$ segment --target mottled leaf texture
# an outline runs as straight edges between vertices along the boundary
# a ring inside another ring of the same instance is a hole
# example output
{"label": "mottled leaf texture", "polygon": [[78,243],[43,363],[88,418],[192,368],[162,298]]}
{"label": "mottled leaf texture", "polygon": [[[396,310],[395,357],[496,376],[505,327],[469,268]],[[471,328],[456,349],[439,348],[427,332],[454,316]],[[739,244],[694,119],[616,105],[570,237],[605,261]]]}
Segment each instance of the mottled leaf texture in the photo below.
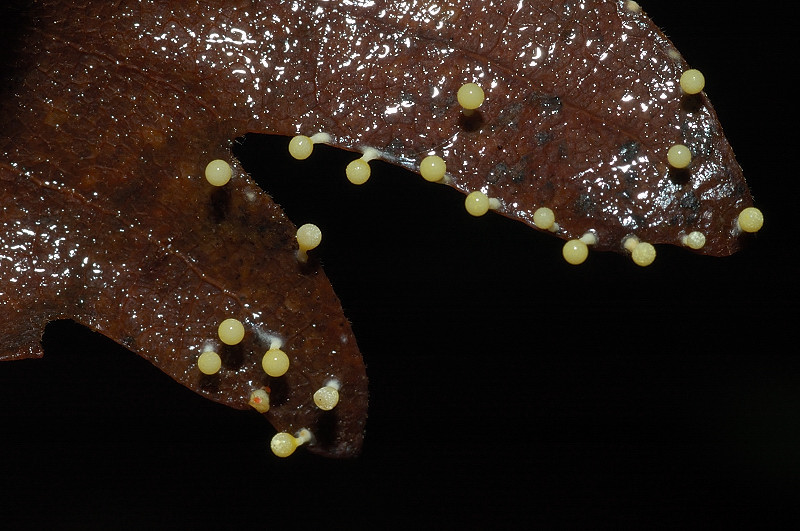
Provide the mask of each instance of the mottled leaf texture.
{"label": "mottled leaf texture", "polygon": [[[275,0],[187,2],[34,2],[22,10],[26,26],[7,67],[2,106],[0,298],[0,358],[40,357],[43,327],[53,319],[71,318],[123,344],[201,395],[244,410],[253,389],[269,386],[273,408],[263,415],[281,432],[309,428],[316,437],[310,449],[324,455],[351,456],[360,452],[366,419],[367,385],[364,366],[349,325],[323,272],[313,259],[305,266],[296,260],[295,228],[275,203],[248,178],[229,152],[232,140],[248,132],[286,135],[327,133],[333,146],[357,152],[373,147],[382,159],[416,171],[423,156],[436,153],[447,162],[449,183],[466,193],[477,189],[498,200],[497,212],[532,225],[536,208],[551,207],[558,223],[557,236],[568,239],[594,232],[597,249],[623,251],[623,239],[633,234],[645,242],[678,244],[692,230],[706,234],[704,253],[726,256],[740,247],[736,215],[753,201],[706,95],[683,95],[677,81],[688,64],[633,1],[519,1],[461,0],[452,2]],[[275,339],[281,341],[293,364],[285,376],[271,379],[261,370],[260,357]],[[487,100],[475,114],[465,117],[455,99],[457,88],[468,81],[483,85]],[[333,377],[342,383],[340,404],[330,413],[316,409],[311,394]],[[231,160],[235,178],[224,188],[213,188],[202,176],[206,164],[216,158]],[[216,335],[217,324],[229,316],[245,322],[245,341],[234,347],[222,347]],[[196,367],[197,354],[210,345],[222,352],[223,368],[217,375],[203,376]],[[687,144],[695,156],[690,168],[678,171],[667,165],[666,152],[674,144]]]}

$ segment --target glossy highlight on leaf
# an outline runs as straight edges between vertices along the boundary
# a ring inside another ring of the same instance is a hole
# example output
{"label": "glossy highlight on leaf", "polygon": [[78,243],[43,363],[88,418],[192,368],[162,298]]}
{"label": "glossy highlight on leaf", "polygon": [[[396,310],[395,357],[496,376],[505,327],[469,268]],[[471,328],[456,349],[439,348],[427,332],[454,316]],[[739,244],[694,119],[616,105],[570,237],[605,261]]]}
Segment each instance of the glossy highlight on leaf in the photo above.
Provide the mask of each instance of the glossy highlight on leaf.
{"label": "glossy highlight on leaf", "polygon": [[[248,178],[229,152],[233,139],[250,132],[290,136],[326,133],[328,144],[352,151],[376,150],[381,159],[417,171],[424,157],[436,154],[447,164],[446,182],[466,193],[478,191],[495,201],[493,210],[534,226],[534,213],[543,206],[554,211],[557,236],[570,240],[594,234],[593,249],[624,251],[626,238],[677,245],[693,230],[707,236],[702,252],[723,256],[739,248],[736,216],[753,201],[705,94],[683,95],[678,82],[688,65],[658,28],[628,1],[452,3],[270,1],[167,4],[152,2],[93,3],[35,2],[23,12],[27,24],[11,63],[2,102],[2,256],[0,293],[4,311],[0,356],[7,360],[42,355],[39,342],[44,325],[53,319],[72,318],[128,347],[200,395],[245,410],[255,389],[270,388],[270,410],[264,414],[280,432],[313,431],[312,452],[347,457],[360,451],[366,418],[368,380],[348,322],[317,261],[298,262],[295,228],[276,204]],[[285,377],[269,377],[261,367],[262,356],[277,342],[292,362]],[[466,115],[455,99],[458,88],[469,81],[482,85],[486,98],[478,110]],[[312,396],[333,377],[341,383],[339,403],[330,413],[315,407]],[[203,173],[212,160],[229,160],[234,177],[223,187],[210,186]],[[231,317],[245,323],[244,341],[224,346],[216,333],[220,323]],[[678,143],[692,150],[691,166],[678,172],[667,163],[667,151]],[[220,351],[221,371],[206,376],[197,369],[198,356],[212,346]]]}

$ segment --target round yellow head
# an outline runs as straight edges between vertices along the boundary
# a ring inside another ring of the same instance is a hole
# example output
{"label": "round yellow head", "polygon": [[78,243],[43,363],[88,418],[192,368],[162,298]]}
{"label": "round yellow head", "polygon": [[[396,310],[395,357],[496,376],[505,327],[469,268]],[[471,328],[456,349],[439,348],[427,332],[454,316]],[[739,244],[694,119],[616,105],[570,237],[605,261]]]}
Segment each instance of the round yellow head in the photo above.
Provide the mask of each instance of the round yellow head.
{"label": "round yellow head", "polygon": [[420,174],[426,181],[433,182],[441,181],[444,177],[446,172],[446,165],[443,159],[438,156],[426,156],[420,163]]}
{"label": "round yellow head", "polygon": [[273,438],[271,442],[271,448],[274,454],[279,457],[288,457],[295,451],[297,447],[311,441],[313,437],[311,433],[308,429],[304,428],[297,432],[296,437],[286,432],[277,433]]}
{"label": "round yellow head", "polygon": [[691,151],[685,145],[677,144],[669,148],[667,155],[668,162],[673,168],[682,169],[687,167],[691,164],[692,156]]}
{"label": "round yellow head", "polygon": [[460,87],[457,93],[457,98],[460,106],[467,110],[474,110],[480,107],[485,99],[485,95],[483,89],[475,83],[466,83]]}
{"label": "round yellow head", "polygon": [[694,231],[683,237],[682,243],[691,249],[698,250],[704,247],[706,242],[706,237],[702,232]]}
{"label": "round yellow head", "polygon": [[465,206],[468,213],[476,217],[484,215],[488,212],[490,205],[489,198],[483,193],[479,191],[473,191],[465,198]]}
{"label": "round yellow head", "polygon": [[306,251],[316,248],[321,243],[322,235],[321,231],[318,226],[308,223],[298,228],[296,238],[299,246],[301,250]]}
{"label": "round yellow head", "polygon": [[337,388],[327,385],[314,392],[313,399],[315,403],[321,410],[328,411],[332,410],[338,403],[339,399],[339,393]]}
{"label": "round yellow head", "polygon": [[562,254],[564,258],[569,264],[576,265],[583,263],[588,256],[588,247],[582,240],[573,239],[566,242],[562,249]]}
{"label": "round yellow head", "polygon": [[279,349],[269,349],[264,355],[262,359],[262,368],[269,376],[276,377],[282,376],[287,372],[290,365],[289,359],[285,352]]}
{"label": "round yellow head", "polygon": [[651,244],[646,242],[640,242],[632,249],[631,256],[634,263],[640,266],[648,266],[654,262],[656,255],[655,247]]}
{"label": "round yellow head", "polygon": [[230,181],[232,174],[232,170],[229,164],[223,160],[217,159],[209,162],[205,169],[205,177],[209,183],[215,186],[222,186],[226,184]]}
{"label": "round yellow head", "polygon": [[366,183],[372,173],[369,165],[364,159],[359,158],[352,161],[346,166],[346,178],[353,184],[360,185]]}
{"label": "round yellow head", "polygon": [[314,143],[310,137],[302,135],[299,135],[292,138],[289,143],[289,152],[292,157],[298,160],[303,160],[309,157],[313,151],[313,145]]}
{"label": "round yellow head", "polygon": [[271,449],[274,454],[279,457],[287,457],[293,454],[299,444],[296,438],[290,434],[285,432],[279,432],[271,439]]}
{"label": "round yellow head", "polygon": [[738,226],[745,232],[752,233],[757,232],[762,228],[764,220],[762,212],[758,209],[754,207],[748,207],[741,212],[738,218]]}
{"label": "round yellow head", "polygon": [[689,69],[683,73],[680,79],[680,86],[684,93],[689,94],[696,94],[702,91],[705,85],[705,79],[703,75],[699,70],[693,69]]}
{"label": "round yellow head", "polygon": [[197,364],[198,368],[203,374],[210,375],[216,374],[221,369],[221,358],[216,352],[210,351],[205,351],[198,357]]}
{"label": "round yellow head", "polygon": [[232,318],[230,318],[223,321],[218,328],[218,334],[221,341],[228,345],[235,345],[242,341],[244,334],[244,327],[241,322]]}
{"label": "round yellow head", "polygon": [[555,223],[555,219],[554,212],[549,208],[545,207],[541,207],[534,212],[533,221],[536,227],[541,229],[546,230],[550,229]]}

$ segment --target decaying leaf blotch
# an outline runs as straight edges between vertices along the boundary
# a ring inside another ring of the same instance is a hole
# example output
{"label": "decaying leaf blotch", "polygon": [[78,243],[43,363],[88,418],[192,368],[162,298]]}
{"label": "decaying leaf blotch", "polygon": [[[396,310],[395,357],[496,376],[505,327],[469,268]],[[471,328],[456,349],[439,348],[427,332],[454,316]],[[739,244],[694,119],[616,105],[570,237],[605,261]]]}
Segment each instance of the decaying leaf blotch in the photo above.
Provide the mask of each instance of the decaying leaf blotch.
{"label": "decaying leaf blotch", "polygon": [[[298,262],[295,228],[275,203],[245,175],[230,154],[231,140],[250,131],[291,136],[325,133],[327,143],[417,170],[425,155],[438,155],[447,164],[446,182],[464,192],[482,191],[500,213],[534,226],[534,213],[543,206],[553,210],[560,238],[575,239],[591,232],[595,249],[626,252],[626,238],[679,245],[691,231],[705,235],[704,253],[726,256],[740,247],[739,213],[753,203],[744,178],[705,94],[684,94],[678,80],[689,65],[634,2],[602,0],[581,2],[460,0],[448,3],[297,0],[248,2],[35,2],[20,15],[26,22],[9,66],[2,104],[0,299],[0,358],[40,357],[42,328],[53,319],[72,318],[123,344],[198,393],[233,407],[246,408],[252,391],[269,387],[271,408],[265,415],[280,432],[312,431],[311,449],[327,456],[350,456],[360,452],[366,416],[367,384],[363,362],[336,296],[316,262]],[[274,341],[290,355],[291,369],[282,377],[266,376],[259,360]],[[464,112],[455,98],[460,85],[473,82],[482,86],[487,99],[475,112]],[[215,333],[220,322],[232,316],[245,323],[245,339],[239,345],[223,346]],[[235,173],[230,183],[217,189],[202,177],[207,162],[228,159]],[[340,383],[340,402],[329,412],[314,405],[313,394],[332,379]],[[197,369],[198,354],[213,347],[222,357],[222,370],[206,376]],[[689,147],[692,164],[680,171],[669,165],[666,152],[676,143]]]}

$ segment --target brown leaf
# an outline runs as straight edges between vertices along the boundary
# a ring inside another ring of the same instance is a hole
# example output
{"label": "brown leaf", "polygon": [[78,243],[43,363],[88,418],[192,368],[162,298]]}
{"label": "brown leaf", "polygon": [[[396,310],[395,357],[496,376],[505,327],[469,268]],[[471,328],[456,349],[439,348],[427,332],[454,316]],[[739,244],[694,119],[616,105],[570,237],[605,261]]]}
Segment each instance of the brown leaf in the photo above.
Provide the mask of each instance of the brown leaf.
{"label": "brown leaf", "polygon": [[[687,64],[657,27],[625,1],[537,2],[522,9],[514,2],[461,2],[434,9],[432,5],[233,2],[168,7],[158,3],[72,5],[67,2],[38,2],[30,9],[3,99],[2,298],[5,314],[0,344],[7,359],[41,355],[39,340],[46,322],[69,317],[101,332],[147,358],[183,384],[212,399],[243,409],[253,388],[269,385],[276,403],[267,416],[279,430],[317,429],[317,452],[352,456],[360,447],[366,413],[366,377],[348,324],[319,266],[298,266],[293,225],[230,157],[231,140],[249,131],[284,135],[328,133],[332,145],[351,150],[377,149],[381,159],[415,170],[424,154],[435,153],[446,159],[451,185],[465,192],[479,189],[499,200],[498,212],[530,224],[537,207],[553,208],[562,238],[577,238],[591,230],[600,249],[622,251],[622,241],[632,234],[648,242],[677,244],[691,230],[706,233],[708,254],[730,254],[740,245],[735,216],[753,201],[706,96],[684,97],[676,83]],[[217,324],[229,315],[243,319],[249,330],[243,345],[223,351],[224,369],[217,377],[202,377],[195,367],[198,352],[215,337]],[[276,382],[262,375],[258,361],[273,336],[281,338],[297,369]],[[332,418],[314,408],[310,394],[332,376],[343,382],[342,399]],[[459,85],[473,80],[483,85],[488,97],[476,115],[465,118],[454,97]],[[236,176],[224,189],[213,189],[201,176],[207,161],[218,158],[231,160]],[[666,149],[685,142],[695,154],[690,170],[678,173],[666,164]]]}

